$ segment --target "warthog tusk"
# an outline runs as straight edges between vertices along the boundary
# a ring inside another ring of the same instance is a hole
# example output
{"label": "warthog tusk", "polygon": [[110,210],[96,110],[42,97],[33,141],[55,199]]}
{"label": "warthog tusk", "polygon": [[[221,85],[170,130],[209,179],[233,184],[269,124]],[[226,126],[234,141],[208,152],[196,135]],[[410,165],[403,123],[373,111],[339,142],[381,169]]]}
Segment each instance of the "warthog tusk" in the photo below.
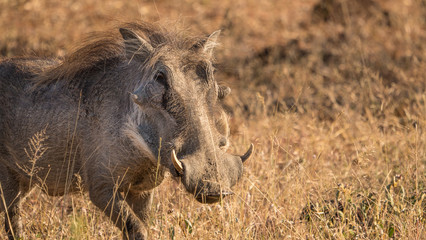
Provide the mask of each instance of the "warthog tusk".
{"label": "warthog tusk", "polygon": [[253,152],[254,148],[254,147],[253,143],[251,143],[249,148],[245,154],[241,156],[240,157],[243,163],[250,158]]}
{"label": "warthog tusk", "polygon": [[176,155],[175,150],[172,150],[171,155],[172,162],[176,170],[181,174],[183,174],[183,168],[182,164],[178,159]]}
{"label": "warthog tusk", "polygon": [[140,105],[139,100],[140,102],[138,95],[137,95],[133,93],[131,93],[131,97],[134,102]]}

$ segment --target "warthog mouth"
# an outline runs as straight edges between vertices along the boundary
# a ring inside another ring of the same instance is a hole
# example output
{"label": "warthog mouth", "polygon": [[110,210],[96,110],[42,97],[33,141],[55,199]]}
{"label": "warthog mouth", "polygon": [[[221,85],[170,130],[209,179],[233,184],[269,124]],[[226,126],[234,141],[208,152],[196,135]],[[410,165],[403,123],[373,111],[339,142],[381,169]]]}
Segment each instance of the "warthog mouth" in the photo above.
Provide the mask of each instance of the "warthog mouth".
{"label": "warthog mouth", "polygon": [[215,203],[219,201],[223,198],[227,196],[233,195],[234,193],[230,191],[223,191],[220,193],[215,193],[199,194],[195,197],[197,201],[198,201],[201,203],[205,203],[209,204],[211,203]]}

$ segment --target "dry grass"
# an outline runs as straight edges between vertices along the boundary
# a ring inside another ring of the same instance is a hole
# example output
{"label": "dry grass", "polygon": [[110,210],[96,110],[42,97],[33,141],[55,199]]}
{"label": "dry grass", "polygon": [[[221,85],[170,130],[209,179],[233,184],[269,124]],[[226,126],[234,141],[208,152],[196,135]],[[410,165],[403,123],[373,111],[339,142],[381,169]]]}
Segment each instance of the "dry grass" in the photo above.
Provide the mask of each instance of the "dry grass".
{"label": "dry grass", "polygon": [[[242,0],[230,1],[105,1],[95,0],[71,2],[39,0],[16,1],[0,0],[0,55],[7,56],[40,54],[48,56],[62,56],[87,33],[108,28],[117,20],[142,19],[152,21],[172,21],[177,20],[196,32],[209,33],[221,27],[223,31],[217,57],[223,65],[219,66],[217,78],[233,87],[233,93],[224,104],[231,114],[232,146],[229,152],[242,153],[249,142],[254,142],[257,150],[254,157],[247,163],[244,178],[235,188],[236,195],[217,205],[202,205],[193,200],[177,182],[167,180],[156,191],[149,224],[151,239],[356,239],[380,239],[390,237],[404,239],[426,239],[426,2],[422,0],[388,1],[382,0],[349,1],[345,0],[267,1]],[[50,198],[35,190],[24,203],[22,217],[28,239],[120,239],[120,234],[92,204],[84,193],[61,198]],[[0,231],[0,238],[5,239],[5,233]]]}

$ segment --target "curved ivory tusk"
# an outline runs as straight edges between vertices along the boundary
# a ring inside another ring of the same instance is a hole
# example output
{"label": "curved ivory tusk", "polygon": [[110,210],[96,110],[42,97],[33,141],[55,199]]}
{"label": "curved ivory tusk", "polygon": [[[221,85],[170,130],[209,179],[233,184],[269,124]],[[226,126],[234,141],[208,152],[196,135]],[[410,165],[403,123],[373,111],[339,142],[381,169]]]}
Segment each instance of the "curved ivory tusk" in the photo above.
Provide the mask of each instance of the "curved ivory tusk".
{"label": "curved ivory tusk", "polygon": [[131,96],[133,101],[137,101],[138,100],[138,96],[136,94],[132,93],[131,92]]}
{"label": "curved ivory tusk", "polygon": [[176,155],[175,150],[172,150],[171,155],[172,162],[176,170],[181,174],[183,174],[183,168],[182,164],[178,159]]}
{"label": "curved ivory tusk", "polygon": [[240,157],[243,163],[250,158],[253,152],[254,148],[254,147],[253,143],[251,143],[249,148],[245,154],[241,156]]}

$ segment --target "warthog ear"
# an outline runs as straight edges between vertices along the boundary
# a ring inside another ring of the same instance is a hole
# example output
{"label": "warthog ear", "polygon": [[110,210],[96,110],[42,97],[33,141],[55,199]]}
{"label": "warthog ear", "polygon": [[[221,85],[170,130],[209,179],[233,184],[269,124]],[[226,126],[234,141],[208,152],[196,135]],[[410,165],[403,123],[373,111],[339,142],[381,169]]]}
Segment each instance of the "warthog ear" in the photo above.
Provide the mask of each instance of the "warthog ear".
{"label": "warthog ear", "polygon": [[204,45],[203,50],[206,53],[210,56],[212,56],[214,48],[218,45],[217,41],[219,36],[221,32],[221,30],[216,30],[218,31],[213,32],[208,38]]}
{"label": "warthog ear", "polygon": [[150,55],[154,50],[154,49],[151,44],[144,39],[139,36],[131,30],[124,28],[120,28],[119,30],[124,40],[126,55],[127,58],[130,62],[133,58],[138,57],[142,57],[142,59],[144,59]]}
{"label": "warthog ear", "polygon": [[194,50],[198,51],[202,49],[202,51],[208,55],[210,57],[212,57],[214,48],[218,45],[217,40],[221,32],[221,30],[218,30],[214,32],[206,39],[204,39],[200,41],[193,45],[191,49]]}

